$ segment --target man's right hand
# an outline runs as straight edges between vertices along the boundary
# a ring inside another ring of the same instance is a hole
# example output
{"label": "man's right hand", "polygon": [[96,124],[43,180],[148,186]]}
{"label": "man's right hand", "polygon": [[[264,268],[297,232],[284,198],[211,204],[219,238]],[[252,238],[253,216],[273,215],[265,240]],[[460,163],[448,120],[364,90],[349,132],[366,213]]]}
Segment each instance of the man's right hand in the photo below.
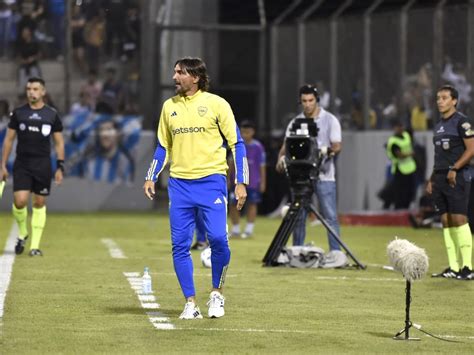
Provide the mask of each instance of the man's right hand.
{"label": "man's right hand", "polygon": [[280,173],[283,173],[285,170],[285,157],[284,155],[279,157],[276,167],[276,171]]}
{"label": "man's right hand", "polygon": [[430,195],[432,194],[432,182],[430,181],[428,181],[425,189],[426,193]]}
{"label": "man's right hand", "polygon": [[6,167],[4,167],[2,166],[1,178],[0,181],[6,181],[9,175],[7,170]]}
{"label": "man's right hand", "polygon": [[148,199],[153,200],[155,196],[155,182],[154,182],[150,180],[146,180],[143,186],[144,192]]}

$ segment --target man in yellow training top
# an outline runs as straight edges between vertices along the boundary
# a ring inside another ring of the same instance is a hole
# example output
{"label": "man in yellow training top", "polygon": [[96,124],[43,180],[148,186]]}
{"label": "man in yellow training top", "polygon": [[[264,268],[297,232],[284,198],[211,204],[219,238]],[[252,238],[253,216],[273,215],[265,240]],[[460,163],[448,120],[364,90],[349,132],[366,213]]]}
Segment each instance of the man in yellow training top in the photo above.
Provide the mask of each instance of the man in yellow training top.
{"label": "man in yellow training top", "polygon": [[168,158],[171,162],[168,188],[170,201],[169,209],[173,258],[175,271],[186,301],[185,307],[179,319],[201,319],[202,315],[196,303],[193,276],[193,267],[190,251],[198,210],[205,226],[211,249],[212,279],[213,290],[210,294],[208,316],[216,319],[224,315],[224,298],[222,291],[226,272],[230,259],[227,230],[227,197],[226,174],[228,168],[226,160],[226,149],[231,148],[234,157],[236,176],[235,194],[239,211],[243,206],[247,195],[245,185],[249,183],[248,168],[245,148],[230,105],[222,98],[208,92],[209,80],[205,63],[199,58],[184,57],[175,63],[173,78],[177,95],[167,100],[163,105],[158,128],[158,144],[145,179],[144,192],[148,198],[153,199],[155,192],[154,185]]}

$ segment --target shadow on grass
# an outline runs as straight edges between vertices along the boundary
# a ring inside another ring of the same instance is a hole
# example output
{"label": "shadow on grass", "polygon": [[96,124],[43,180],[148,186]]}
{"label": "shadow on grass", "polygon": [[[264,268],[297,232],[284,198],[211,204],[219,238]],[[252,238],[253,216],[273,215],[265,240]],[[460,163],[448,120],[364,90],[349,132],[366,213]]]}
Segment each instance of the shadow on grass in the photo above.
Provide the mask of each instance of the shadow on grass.
{"label": "shadow on grass", "polygon": [[145,315],[148,313],[158,312],[163,314],[167,316],[173,316],[180,313],[178,312],[174,310],[168,309],[161,309],[163,308],[155,309],[146,309],[138,306],[136,307],[132,307],[126,306],[128,307],[107,307],[105,310],[110,313],[117,314],[128,314]]}
{"label": "shadow on grass", "polygon": [[373,337],[382,338],[392,339],[396,332],[392,333],[373,332],[372,332],[365,332]]}

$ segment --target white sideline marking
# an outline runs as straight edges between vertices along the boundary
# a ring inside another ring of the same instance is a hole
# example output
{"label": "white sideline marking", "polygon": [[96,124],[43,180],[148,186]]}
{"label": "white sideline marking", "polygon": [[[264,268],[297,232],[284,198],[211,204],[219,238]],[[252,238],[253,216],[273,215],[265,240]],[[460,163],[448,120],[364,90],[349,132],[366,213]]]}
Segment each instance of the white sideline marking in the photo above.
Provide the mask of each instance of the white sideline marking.
{"label": "white sideline marking", "polygon": [[157,303],[141,303],[142,307],[145,309],[159,309],[160,307],[161,306]]}
{"label": "white sideline marking", "polygon": [[139,277],[140,275],[140,273],[138,272],[124,272],[123,274],[128,278],[135,277]]}
{"label": "white sideline marking", "polygon": [[395,281],[400,282],[406,282],[406,280],[402,278],[404,277],[398,278],[377,278],[357,277],[337,276],[332,277],[330,276],[317,276],[314,278],[321,280],[348,280],[369,281],[378,281],[391,282]]}
{"label": "white sideline marking", "polygon": [[15,258],[15,253],[14,249],[16,240],[16,237],[18,233],[18,227],[16,223],[13,223],[11,230],[6,242],[4,252],[0,257],[0,319],[4,318],[3,317],[4,311],[4,302],[11,278],[12,269]]}
{"label": "white sideline marking", "polygon": [[151,295],[138,295],[139,300],[142,302],[154,302],[156,300],[155,296]]}
{"label": "white sideline marking", "polygon": [[108,238],[104,238],[100,240],[108,249],[109,253],[112,258],[121,259],[125,259],[127,258],[123,252],[115,242],[114,240]]}
{"label": "white sideline marking", "polygon": [[[170,276],[176,276],[176,274],[172,272],[154,272],[155,275]],[[193,277],[208,277],[212,276],[212,273],[210,272],[205,274],[201,273],[194,273]],[[231,278],[240,276],[237,274],[226,274],[226,278],[232,277]]]}
{"label": "white sideline marking", "polygon": [[[140,302],[142,308],[146,310],[153,310],[160,309],[160,304],[156,302],[156,298],[154,295],[144,294],[141,293],[142,290],[140,273],[136,272],[123,272],[129,283],[131,288],[135,291]],[[170,318],[165,314],[161,312],[146,312],[147,317],[148,315],[149,320],[156,329],[163,330],[171,330],[175,329],[175,325],[170,322]]]}
{"label": "white sideline marking", "polygon": [[211,331],[215,332],[215,331],[238,332],[243,332],[272,333],[289,333],[310,334],[315,334],[318,332],[314,331],[297,330],[279,329],[259,329],[249,328],[245,329],[231,328],[204,328],[194,327],[191,327],[187,328],[175,328],[175,330],[192,330],[207,331]]}
{"label": "white sideline marking", "polygon": [[174,330],[176,329],[173,324],[169,323],[152,323],[155,328],[159,330]]}

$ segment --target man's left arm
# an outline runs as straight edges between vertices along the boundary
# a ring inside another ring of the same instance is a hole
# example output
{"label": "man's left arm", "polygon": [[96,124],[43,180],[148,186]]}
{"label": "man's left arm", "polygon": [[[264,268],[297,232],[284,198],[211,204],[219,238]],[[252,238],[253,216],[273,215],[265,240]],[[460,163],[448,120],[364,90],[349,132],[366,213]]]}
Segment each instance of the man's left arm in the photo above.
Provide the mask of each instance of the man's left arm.
{"label": "man's left arm", "polygon": [[223,98],[219,106],[218,117],[218,124],[220,130],[227,142],[233,154],[235,171],[235,196],[237,200],[237,209],[241,210],[245,202],[247,195],[245,185],[249,184],[249,172],[246,153],[245,145],[236,122],[230,106]]}
{"label": "man's left arm", "polygon": [[260,175],[261,179],[260,184],[260,192],[263,193],[266,191],[266,179],[267,181],[266,174],[266,154],[262,144],[261,147],[261,151],[260,170]]}
{"label": "man's left arm", "polygon": [[63,135],[61,131],[53,133],[53,137],[56,155],[57,157],[57,168],[55,174],[55,180],[56,184],[61,184],[63,179],[64,171],[64,163],[65,155],[64,144],[64,140]]}
{"label": "man's left arm", "polygon": [[330,143],[331,141],[330,152],[331,150],[330,156],[334,156],[336,155],[341,151],[342,147],[342,137],[341,126],[338,119],[334,116],[333,115],[330,130]]}
{"label": "man's left arm", "polygon": [[447,176],[447,179],[450,186],[455,186],[456,182],[456,175],[458,171],[468,165],[470,161],[474,156],[474,128],[473,123],[469,120],[461,121],[458,127],[458,132],[463,139],[465,150],[459,159],[451,166]]}

